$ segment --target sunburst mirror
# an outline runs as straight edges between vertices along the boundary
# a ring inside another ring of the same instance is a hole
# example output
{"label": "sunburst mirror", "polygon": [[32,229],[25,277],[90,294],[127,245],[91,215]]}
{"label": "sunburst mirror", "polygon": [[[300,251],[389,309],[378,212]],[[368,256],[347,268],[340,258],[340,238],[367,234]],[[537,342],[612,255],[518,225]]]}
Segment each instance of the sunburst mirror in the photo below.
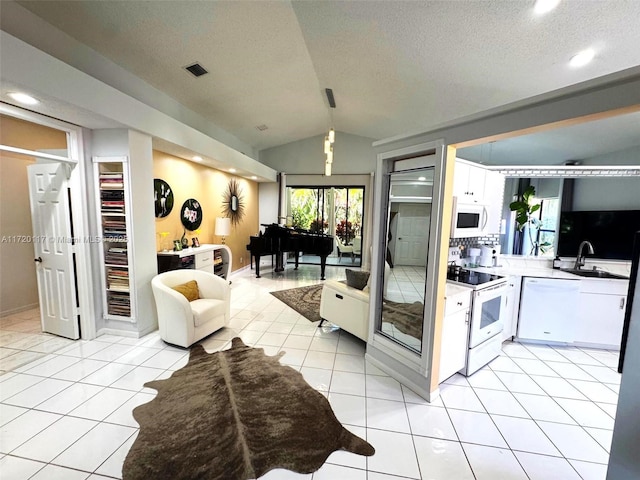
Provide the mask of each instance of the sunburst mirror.
{"label": "sunburst mirror", "polygon": [[231,179],[228,184],[227,188],[223,195],[223,204],[222,213],[230,219],[232,224],[235,226],[240,223],[245,213],[245,208],[244,199],[241,187],[235,179]]}

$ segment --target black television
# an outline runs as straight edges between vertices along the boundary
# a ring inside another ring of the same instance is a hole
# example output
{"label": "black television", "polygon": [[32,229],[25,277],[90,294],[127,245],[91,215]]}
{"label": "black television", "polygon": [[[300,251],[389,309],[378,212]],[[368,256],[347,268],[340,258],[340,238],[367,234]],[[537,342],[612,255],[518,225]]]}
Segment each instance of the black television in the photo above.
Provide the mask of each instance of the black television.
{"label": "black television", "polygon": [[594,251],[593,258],[623,260],[632,260],[632,253],[633,241],[635,232],[640,231],[640,210],[610,210],[608,211],[570,211],[561,213],[560,220],[557,254],[561,256],[573,257],[577,255],[579,246],[582,241],[587,240],[593,245]]}

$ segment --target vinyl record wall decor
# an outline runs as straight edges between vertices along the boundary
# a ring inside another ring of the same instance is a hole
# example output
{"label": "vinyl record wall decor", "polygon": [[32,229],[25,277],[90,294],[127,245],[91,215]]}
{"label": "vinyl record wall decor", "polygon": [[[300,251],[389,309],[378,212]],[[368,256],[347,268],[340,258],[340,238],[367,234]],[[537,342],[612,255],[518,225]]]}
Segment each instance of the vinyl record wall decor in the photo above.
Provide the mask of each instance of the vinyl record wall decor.
{"label": "vinyl record wall decor", "polygon": [[172,210],[174,205],[174,196],[172,190],[167,182],[161,179],[154,179],[154,194],[155,216],[157,218],[162,218],[168,216]]}
{"label": "vinyl record wall decor", "polygon": [[202,208],[199,202],[195,199],[187,199],[182,206],[180,216],[182,225],[184,226],[186,230],[193,231],[199,228],[202,222],[203,216]]}
{"label": "vinyl record wall decor", "polygon": [[235,179],[231,179],[228,184],[227,188],[223,195],[223,205],[222,212],[226,217],[230,218],[233,226],[238,225],[241,221],[245,214],[245,208],[244,199],[240,185]]}

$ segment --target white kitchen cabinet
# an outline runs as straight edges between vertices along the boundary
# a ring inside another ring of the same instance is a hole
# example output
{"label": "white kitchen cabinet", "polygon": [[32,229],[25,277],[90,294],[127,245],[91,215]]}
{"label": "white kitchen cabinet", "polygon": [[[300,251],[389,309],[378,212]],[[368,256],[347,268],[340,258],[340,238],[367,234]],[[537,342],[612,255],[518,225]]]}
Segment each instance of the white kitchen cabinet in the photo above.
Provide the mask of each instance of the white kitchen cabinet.
{"label": "white kitchen cabinet", "polygon": [[570,343],[574,342],[576,333],[577,309],[580,291],[580,280],[557,279],[524,277],[522,284],[522,291],[517,335],[519,339]]}
{"label": "white kitchen cabinet", "polygon": [[485,175],[484,197],[483,199],[486,206],[487,216],[486,226],[483,230],[483,234],[500,234],[501,230],[501,226],[503,203],[505,184],[505,178],[503,174],[494,171],[486,170]]}
{"label": "white kitchen cabinet", "polygon": [[575,342],[616,348],[620,348],[627,295],[628,281],[582,280],[579,298],[578,313]]}
{"label": "white kitchen cabinet", "polygon": [[456,292],[450,294],[448,289],[445,305],[445,309],[442,330],[440,358],[439,381],[442,382],[466,366],[466,359],[468,347],[468,340],[469,318],[472,290],[466,288],[462,290],[456,289]]}
{"label": "white kitchen cabinet", "polygon": [[460,159],[456,159],[454,171],[454,196],[458,197],[458,203],[475,203],[482,204],[486,203],[484,198],[485,190],[485,183],[486,171],[483,167],[477,166],[470,162]]}
{"label": "white kitchen cabinet", "polygon": [[502,336],[503,341],[516,336],[517,332],[519,310],[520,308],[520,298],[522,278],[523,277],[514,275],[508,277],[507,282],[508,289],[506,293],[506,310]]}

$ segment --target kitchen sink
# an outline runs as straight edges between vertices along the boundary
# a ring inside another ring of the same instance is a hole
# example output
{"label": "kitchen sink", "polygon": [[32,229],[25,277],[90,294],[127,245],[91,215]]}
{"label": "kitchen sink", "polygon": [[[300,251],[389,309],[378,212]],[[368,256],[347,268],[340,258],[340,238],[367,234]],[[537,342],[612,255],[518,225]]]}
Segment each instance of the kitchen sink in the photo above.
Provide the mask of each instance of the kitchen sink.
{"label": "kitchen sink", "polygon": [[615,274],[601,270],[563,269],[561,269],[562,271],[576,275],[584,277],[598,278],[611,279],[623,279],[627,280],[630,278],[622,275]]}

